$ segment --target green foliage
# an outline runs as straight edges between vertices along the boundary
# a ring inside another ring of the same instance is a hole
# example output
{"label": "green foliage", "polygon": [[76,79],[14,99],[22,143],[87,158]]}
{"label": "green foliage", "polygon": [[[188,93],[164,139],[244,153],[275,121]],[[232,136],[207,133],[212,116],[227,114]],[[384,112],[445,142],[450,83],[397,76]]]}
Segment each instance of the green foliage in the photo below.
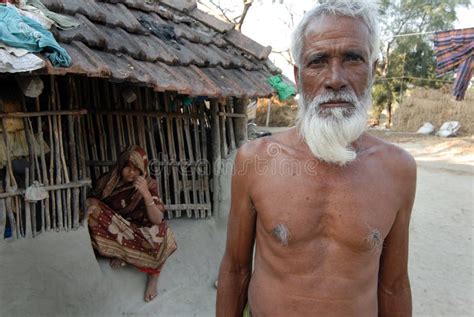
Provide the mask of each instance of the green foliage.
{"label": "green foliage", "polygon": [[[375,110],[381,107],[381,103],[385,102],[388,109],[393,101],[397,100],[410,85],[438,88],[444,84],[442,80],[452,80],[451,75],[443,78],[437,78],[435,73],[436,63],[432,39],[432,35],[398,36],[403,34],[432,32],[451,29],[456,18],[456,8],[470,5],[470,0],[438,0],[434,1],[418,0],[398,0],[394,1],[382,0],[381,4],[382,40],[381,46],[383,54],[382,60],[378,67],[376,83],[373,94]],[[385,91],[376,86],[383,86]]]}
{"label": "green foliage", "polygon": [[375,82],[372,89],[372,115],[373,119],[378,120],[379,117],[385,107],[388,97],[387,89],[385,87],[382,82]]}

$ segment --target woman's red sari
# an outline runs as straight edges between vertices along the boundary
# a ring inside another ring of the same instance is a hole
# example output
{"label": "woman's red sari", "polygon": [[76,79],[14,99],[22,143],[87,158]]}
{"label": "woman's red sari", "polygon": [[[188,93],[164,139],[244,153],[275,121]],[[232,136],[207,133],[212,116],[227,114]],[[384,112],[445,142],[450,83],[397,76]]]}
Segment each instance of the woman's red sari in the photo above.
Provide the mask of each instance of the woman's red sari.
{"label": "woman's red sari", "polygon": [[160,210],[164,213],[165,207],[158,195],[158,186],[156,181],[147,175],[148,162],[145,151],[137,146],[132,146],[122,153],[116,165],[106,174],[99,179],[96,186],[88,197],[100,200],[98,207],[94,208],[88,219],[90,233],[93,247],[100,255],[120,259],[135,266],[144,272],[157,274],[166,260],[177,248],[174,235],[164,220],[158,225],[153,224],[148,218],[145,203],[141,195],[135,188],[132,183],[125,184],[121,183],[121,170],[130,162],[139,169],[147,181],[149,190]]}

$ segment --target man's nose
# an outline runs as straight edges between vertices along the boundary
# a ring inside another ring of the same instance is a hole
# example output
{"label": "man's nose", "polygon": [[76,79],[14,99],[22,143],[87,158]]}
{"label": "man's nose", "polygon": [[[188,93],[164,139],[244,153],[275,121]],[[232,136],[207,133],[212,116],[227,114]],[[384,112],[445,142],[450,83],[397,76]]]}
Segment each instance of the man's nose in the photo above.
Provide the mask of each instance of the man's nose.
{"label": "man's nose", "polygon": [[329,69],[329,73],[327,75],[325,83],[325,88],[329,90],[338,91],[343,89],[347,87],[347,81],[345,71],[340,61],[334,60],[330,63]]}

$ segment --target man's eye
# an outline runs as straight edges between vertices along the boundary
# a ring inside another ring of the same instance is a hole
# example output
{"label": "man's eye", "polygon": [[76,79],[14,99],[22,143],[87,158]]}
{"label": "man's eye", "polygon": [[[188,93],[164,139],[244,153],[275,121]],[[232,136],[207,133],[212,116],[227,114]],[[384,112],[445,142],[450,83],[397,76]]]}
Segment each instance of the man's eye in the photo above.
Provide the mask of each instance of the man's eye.
{"label": "man's eye", "polygon": [[325,61],[325,59],[323,58],[314,58],[307,64],[310,65],[320,65],[324,63]]}
{"label": "man's eye", "polygon": [[346,60],[349,61],[364,61],[364,60],[361,56],[354,54],[350,54],[346,55]]}

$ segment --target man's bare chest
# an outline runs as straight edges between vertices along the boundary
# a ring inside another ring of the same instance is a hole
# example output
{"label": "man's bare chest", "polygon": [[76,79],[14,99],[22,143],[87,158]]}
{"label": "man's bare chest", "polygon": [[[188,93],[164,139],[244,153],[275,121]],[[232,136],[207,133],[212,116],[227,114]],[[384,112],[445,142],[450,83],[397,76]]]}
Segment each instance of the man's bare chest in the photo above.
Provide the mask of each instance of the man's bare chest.
{"label": "man's bare chest", "polygon": [[267,186],[256,187],[252,194],[253,203],[257,213],[257,234],[265,234],[276,244],[297,246],[325,241],[330,241],[342,247],[357,251],[375,251],[381,248],[394,220],[398,207],[397,195],[390,183],[372,179],[349,178],[315,179],[303,179],[295,177],[288,177],[284,179],[273,178],[267,182]]}

